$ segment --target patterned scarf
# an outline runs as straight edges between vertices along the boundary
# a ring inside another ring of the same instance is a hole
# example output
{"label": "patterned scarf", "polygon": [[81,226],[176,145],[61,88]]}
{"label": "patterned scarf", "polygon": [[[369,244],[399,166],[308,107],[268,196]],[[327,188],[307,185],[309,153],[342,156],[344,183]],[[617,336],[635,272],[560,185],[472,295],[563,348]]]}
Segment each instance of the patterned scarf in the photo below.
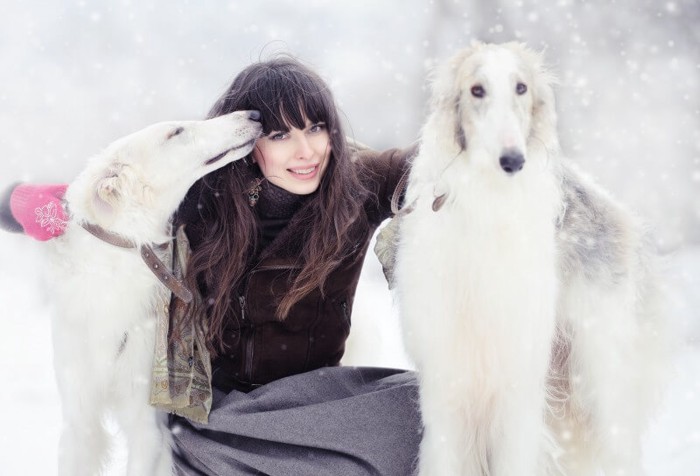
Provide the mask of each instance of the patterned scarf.
{"label": "patterned scarf", "polygon": [[[203,330],[198,328],[194,323],[205,321],[193,318],[188,326],[182,329],[180,338],[171,343],[169,338],[174,329],[181,327],[185,314],[186,307],[180,300],[171,300],[170,305],[166,305],[157,310],[156,341],[152,371],[152,382],[150,403],[160,409],[177,414],[198,423],[207,423],[212,401],[212,391],[211,382],[212,372],[210,355],[207,349]],[[180,226],[176,232],[175,243],[168,251],[173,264],[173,274],[181,280],[186,272],[186,267],[191,251],[189,243],[184,231],[184,226]],[[196,290],[192,290],[195,301],[201,301],[201,297]],[[196,309],[203,309],[198,304]]]}

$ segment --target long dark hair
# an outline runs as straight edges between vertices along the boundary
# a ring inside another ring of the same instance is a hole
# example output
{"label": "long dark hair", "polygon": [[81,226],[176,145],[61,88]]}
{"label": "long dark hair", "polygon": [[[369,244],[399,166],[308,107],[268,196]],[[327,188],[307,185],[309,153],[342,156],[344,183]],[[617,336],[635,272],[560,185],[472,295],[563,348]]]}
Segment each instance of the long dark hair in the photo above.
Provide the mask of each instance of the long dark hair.
{"label": "long dark hair", "polygon": [[[330,137],[331,156],[318,188],[299,212],[306,225],[295,240],[302,244],[297,263],[299,271],[292,276],[290,291],[280,298],[277,308],[277,317],[284,320],[294,304],[316,288],[322,290],[327,277],[348,255],[352,247],[353,227],[358,225],[365,191],[350,158],[345,136],[331,92],[326,84],[317,74],[294,58],[282,56],[251,65],[242,71],[218,100],[208,114],[210,118],[238,110],[259,110],[262,115],[263,134],[273,131],[288,131],[292,126],[304,130],[306,120],[325,123]],[[249,157],[211,173],[192,188],[199,191],[187,200],[195,200],[199,215],[196,226],[200,241],[193,244],[193,253],[188,264],[186,281],[189,286],[198,286],[203,293],[206,312],[187,312],[191,315],[206,316],[207,322],[202,327],[205,331],[210,352],[214,356],[224,350],[223,335],[226,319],[234,317],[231,303],[260,250],[260,232],[258,218],[246,199],[257,169]]]}

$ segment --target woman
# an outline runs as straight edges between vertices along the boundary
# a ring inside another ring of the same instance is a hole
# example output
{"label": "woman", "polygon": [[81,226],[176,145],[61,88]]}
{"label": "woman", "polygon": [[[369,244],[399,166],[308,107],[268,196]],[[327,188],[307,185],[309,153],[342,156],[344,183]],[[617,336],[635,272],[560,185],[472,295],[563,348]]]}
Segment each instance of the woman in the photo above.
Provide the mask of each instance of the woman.
{"label": "woman", "polygon": [[179,474],[359,475],[363,474],[410,475],[418,449],[420,424],[416,406],[417,386],[414,374],[395,370],[338,367],[350,328],[350,314],[363,260],[374,230],[390,213],[390,198],[407,165],[406,153],[395,150],[381,154],[365,151],[351,155],[330,90],[318,75],[291,58],[280,58],[252,65],[240,73],[210,112],[210,118],[236,110],[260,110],[264,131],[251,156],[205,177],[191,189],[177,216],[193,249],[186,270],[190,287],[200,289],[204,303],[185,312],[204,333],[212,364],[213,401],[208,424],[199,424],[174,415],[170,420]]}
{"label": "woman", "polygon": [[[348,335],[354,295],[368,244],[379,223],[390,216],[391,198],[413,150],[380,153],[351,149],[346,140],[331,93],[320,77],[295,60],[284,57],[251,65],[239,74],[210,112],[210,118],[237,110],[260,110],[264,133],[249,156],[206,176],[192,187],[174,219],[177,231],[174,264],[196,296],[190,305],[173,298],[170,309],[159,310],[151,403],[169,411],[176,472],[183,475],[411,475],[421,439],[416,375],[401,370],[339,367]],[[49,200],[62,215],[60,198],[66,187],[11,187],[0,205],[0,228],[47,240],[57,235],[33,226],[34,198]],[[11,211],[9,205],[20,193],[27,204],[21,217]]]}

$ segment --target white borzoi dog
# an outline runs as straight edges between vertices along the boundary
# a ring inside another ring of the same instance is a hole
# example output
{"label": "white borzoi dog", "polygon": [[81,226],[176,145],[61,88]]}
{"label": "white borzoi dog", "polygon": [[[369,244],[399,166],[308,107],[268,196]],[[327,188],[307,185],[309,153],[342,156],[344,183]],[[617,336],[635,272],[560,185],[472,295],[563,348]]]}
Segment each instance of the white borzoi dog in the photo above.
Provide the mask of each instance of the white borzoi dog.
{"label": "white borzoi dog", "polygon": [[64,420],[59,452],[59,475],[71,476],[99,474],[106,461],[110,438],[103,425],[105,413],[112,410],[126,438],[128,455],[127,474],[135,476],[172,475],[172,459],[167,430],[158,421],[157,410],[149,405],[152,360],[154,351],[156,306],[168,305],[171,292],[146,265],[138,249],[125,249],[105,242],[88,232],[84,226],[130,242],[136,246],[167,243],[171,240],[169,220],[192,184],[204,175],[248,154],[261,131],[258,111],[241,111],[204,121],[159,123],[114,142],[90,161],[86,168],[69,186],[64,198],[70,217],[64,234],[50,242],[50,285],[55,314],[53,318],[54,361]]}
{"label": "white borzoi dog", "polygon": [[414,209],[401,217],[396,269],[397,290],[406,346],[419,371],[421,409],[424,428],[418,471],[423,476],[489,475],[493,476],[592,475],[603,469],[606,475],[641,475],[640,438],[663,378],[666,346],[649,240],[629,213],[560,158],[551,75],[543,67],[541,55],[517,43],[501,45],[476,44],[457,54],[436,72],[433,84],[432,110],[422,131],[419,153],[412,165],[404,203]]}

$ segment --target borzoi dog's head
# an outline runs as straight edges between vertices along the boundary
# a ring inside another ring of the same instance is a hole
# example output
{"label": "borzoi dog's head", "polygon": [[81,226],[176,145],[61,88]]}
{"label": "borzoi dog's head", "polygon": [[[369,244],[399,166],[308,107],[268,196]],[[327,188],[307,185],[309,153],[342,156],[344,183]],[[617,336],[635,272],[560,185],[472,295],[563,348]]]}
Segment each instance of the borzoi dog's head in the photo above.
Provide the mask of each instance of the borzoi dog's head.
{"label": "borzoi dog's head", "polygon": [[103,152],[92,158],[87,167],[69,187],[66,196],[73,220],[89,222],[138,241],[154,241],[146,234],[163,233],[168,220],[194,182],[203,176],[249,153],[261,131],[260,114],[256,111],[240,111],[202,121],[166,122],[155,124],[118,140],[108,146]]}
{"label": "borzoi dog's head", "polygon": [[[448,148],[453,158],[459,157],[469,161],[470,165],[485,170],[493,169],[507,175],[515,174],[523,168],[534,151],[542,151],[544,156],[558,152],[554,98],[552,87],[554,79],[544,68],[542,56],[518,43],[498,45],[477,43],[458,53],[437,70],[433,83],[432,120],[438,122],[430,130],[440,130],[443,137],[435,138],[443,149]],[[424,135],[424,140],[432,140]]]}

